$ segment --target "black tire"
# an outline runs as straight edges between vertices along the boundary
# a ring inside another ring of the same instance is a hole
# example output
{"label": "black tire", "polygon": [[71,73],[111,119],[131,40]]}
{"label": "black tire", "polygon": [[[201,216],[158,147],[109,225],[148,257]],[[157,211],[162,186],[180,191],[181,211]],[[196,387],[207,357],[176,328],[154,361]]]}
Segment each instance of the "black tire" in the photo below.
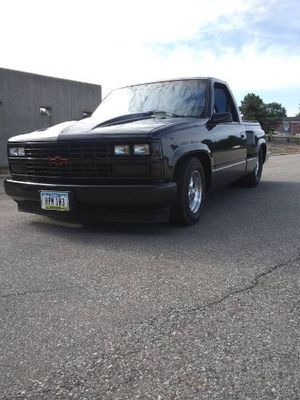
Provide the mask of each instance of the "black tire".
{"label": "black tire", "polygon": [[176,200],[171,210],[171,221],[181,225],[187,226],[195,224],[199,219],[201,215],[205,201],[206,187],[206,182],[204,170],[200,161],[196,158],[188,158],[183,160],[177,168],[175,179],[177,184],[177,193]]}
{"label": "black tire", "polygon": [[260,147],[257,154],[257,164],[254,170],[243,178],[237,182],[238,186],[252,188],[256,187],[259,183],[260,183],[262,174],[264,159],[263,149]]}

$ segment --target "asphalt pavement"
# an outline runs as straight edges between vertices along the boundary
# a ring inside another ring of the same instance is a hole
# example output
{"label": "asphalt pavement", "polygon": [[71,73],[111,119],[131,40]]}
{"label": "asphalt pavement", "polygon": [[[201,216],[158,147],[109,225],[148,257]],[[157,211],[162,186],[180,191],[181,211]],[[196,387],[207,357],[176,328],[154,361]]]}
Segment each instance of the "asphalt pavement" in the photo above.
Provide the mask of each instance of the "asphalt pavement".
{"label": "asphalt pavement", "polygon": [[265,167],[261,184],[256,189],[224,188],[209,194],[203,218],[196,226],[181,228],[170,225],[139,225],[101,224],[93,227],[58,223],[46,218],[17,212],[15,203],[4,194],[1,180],[0,190],[0,399],[78,399],[82,400],[153,399],[161,400],[186,399],[277,399],[292,400],[300,397],[300,155],[272,157]]}

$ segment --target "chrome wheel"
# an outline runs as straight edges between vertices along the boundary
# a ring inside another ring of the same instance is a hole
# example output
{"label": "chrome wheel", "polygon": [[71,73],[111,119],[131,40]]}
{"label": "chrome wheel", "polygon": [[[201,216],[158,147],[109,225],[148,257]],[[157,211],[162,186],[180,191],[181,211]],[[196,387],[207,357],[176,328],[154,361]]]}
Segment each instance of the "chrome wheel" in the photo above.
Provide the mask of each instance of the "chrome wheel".
{"label": "chrome wheel", "polygon": [[196,223],[200,219],[205,201],[206,195],[206,186],[205,173],[202,165],[199,159],[194,157],[190,158],[186,158],[179,162],[175,175],[177,187],[176,199],[171,209],[171,220],[182,225],[188,226]]}
{"label": "chrome wheel", "polygon": [[202,201],[202,196],[203,190],[202,179],[199,171],[198,170],[194,170],[191,176],[189,183],[188,196],[188,200],[190,211],[195,214],[198,212]]}

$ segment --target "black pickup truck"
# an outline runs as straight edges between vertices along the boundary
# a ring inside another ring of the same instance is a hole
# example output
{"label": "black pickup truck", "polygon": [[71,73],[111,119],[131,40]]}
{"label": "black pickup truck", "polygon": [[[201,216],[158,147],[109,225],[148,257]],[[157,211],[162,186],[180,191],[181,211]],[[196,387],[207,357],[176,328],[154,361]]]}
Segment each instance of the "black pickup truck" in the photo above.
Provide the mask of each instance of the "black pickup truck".
{"label": "black pickup truck", "polygon": [[140,221],[161,222],[170,219],[184,225],[191,225],[200,219],[207,191],[215,187],[232,183],[247,187],[256,187],[260,181],[263,167],[267,154],[266,135],[257,122],[242,122],[237,106],[226,82],[213,78],[187,78],[141,84],[125,87],[112,91],[102,102],[91,117],[78,121],[65,122],[43,130],[10,138],[8,145],[8,154],[11,177],[5,181],[5,191],[17,202],[19,210],[56,217],[60,216],[78,219],[89,218],[96,220]]}

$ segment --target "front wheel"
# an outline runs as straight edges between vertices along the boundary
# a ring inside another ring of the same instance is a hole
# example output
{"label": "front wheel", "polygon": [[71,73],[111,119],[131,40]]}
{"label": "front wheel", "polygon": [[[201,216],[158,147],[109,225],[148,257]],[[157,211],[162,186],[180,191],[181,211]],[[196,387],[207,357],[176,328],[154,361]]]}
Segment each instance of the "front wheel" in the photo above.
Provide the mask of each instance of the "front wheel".
{"label": "front wheel", "polygon": [[177,170],[175,178],[177,183],[177,195],[175,203],[172,208],[171,213],[171,220],[182,225],[191,225],[197,222],[201,215],[205,199],[206,189],[205,173],[201,163],[197,158],[189,158],[182,161]]}

